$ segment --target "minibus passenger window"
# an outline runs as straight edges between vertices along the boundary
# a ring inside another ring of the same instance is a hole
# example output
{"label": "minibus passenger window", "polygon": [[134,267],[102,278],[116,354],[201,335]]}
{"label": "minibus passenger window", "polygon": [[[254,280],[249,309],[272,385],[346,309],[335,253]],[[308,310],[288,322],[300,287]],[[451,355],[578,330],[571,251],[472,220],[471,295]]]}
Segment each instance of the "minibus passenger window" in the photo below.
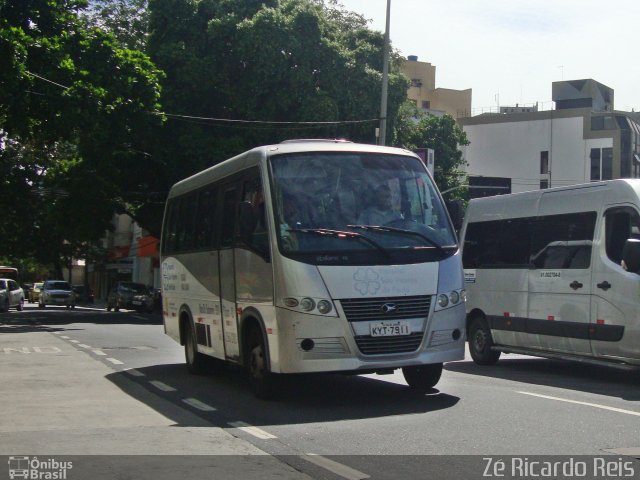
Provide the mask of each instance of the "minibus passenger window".
{"label": "minibus passenger window", "polygon": [[627,208],[612,210],[606,213],[605,218],[606,242],[606,251],[608,258],[617,264],[621,264],[623,248],[627,239],[632,238],[640,238],[640,217],[636,211]]}

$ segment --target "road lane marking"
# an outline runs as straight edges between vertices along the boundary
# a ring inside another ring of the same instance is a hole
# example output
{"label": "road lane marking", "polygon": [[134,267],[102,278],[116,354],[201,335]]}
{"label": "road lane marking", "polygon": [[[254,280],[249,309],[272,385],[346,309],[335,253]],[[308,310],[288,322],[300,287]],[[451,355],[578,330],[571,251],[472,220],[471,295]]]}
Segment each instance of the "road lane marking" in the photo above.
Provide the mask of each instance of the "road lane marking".
{"label": "road lane marking", "polygon": [[350,480],[362,480],[370,477],[369,475],[342,464],[316,454],[310,453],[299,457],[305,460],[329,471],[337,475]]}
{"label": "road lane marking", "polygon": [[143,377],[147,376],[143,373],[137,370],[137,369],[132,368],[130,369],[123,370],[127,373],[133,376],[138,377]]}
{"label": "road lane marking", "polygon": [[111,357],[109,357],[105,359],[115,365],[121,365],[125,363],[123,362]]}
{"label": "road lane marking", "polygon": [[79,344],[80,342],[81,341],[75,340],[70,340],[71,343]]}
{"label": "road lane marking", "polygon": [[105,356],[108,354],[104,352],[101,350],[95,349],[91,351],[96,355]]}
{"label": "road lane marking", "polygon": [[629,415],[640,416],[640,412],[612,407],[604,405],[567,399],[551,396],[534,393],[530,392],[521,391],[517,391],[517,393],[542,398],[569,403],[593,407],[620,413],[628,414]]}
{"label": "road lane marking", "polygon": [[194,398],[185,398],[187,399],[182,399],[183,402],[197,409],[204,411],[216,411],[216,408],[210,406]]}
{"label": "road lane marking", "polygon": [[235,422],[229,422],[229,426],[230,425],[236,428],[252,435],[260,439],[273,439],[277,437],[259,428],[246,423],[241,421],[237,421]]}
{"label": "road lane marking", "polygon": [[69,340],[67,339],[70,339],[70,337],[66,336],[61,336],[61,338]]}
{"label": "road lane marking", "polygon": [[92,349],[92,347],[88,345],[79,343],[80,344],[76,344],[80,347],[87,349]]}
{"label": "road lane marking", "polygon": [[176,389],[160,381],[152,380],[148,382],[150,383],[161,391],[170,392],[176,391]]}

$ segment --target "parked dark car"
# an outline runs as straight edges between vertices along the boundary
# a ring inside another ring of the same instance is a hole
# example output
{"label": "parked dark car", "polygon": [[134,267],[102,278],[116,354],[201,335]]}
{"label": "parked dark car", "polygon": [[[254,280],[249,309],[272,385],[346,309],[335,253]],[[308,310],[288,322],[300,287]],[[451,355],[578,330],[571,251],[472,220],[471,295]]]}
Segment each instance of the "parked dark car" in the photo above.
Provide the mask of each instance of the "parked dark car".
{"label": "parked dark car", "polygon": [[154,300],[150,294],[148,287],[141,283],[129,282],[117,282],[107,296],[107,311],[113,310],[118,312],[120,308],[136,310],[142,312],[152,312],[154,307]]}
{"label": "parked dark car", "polygon": [[76,303],[94,303],[94,294],[93,290],[83,285],[72,285],[72,289],[76,296]]}

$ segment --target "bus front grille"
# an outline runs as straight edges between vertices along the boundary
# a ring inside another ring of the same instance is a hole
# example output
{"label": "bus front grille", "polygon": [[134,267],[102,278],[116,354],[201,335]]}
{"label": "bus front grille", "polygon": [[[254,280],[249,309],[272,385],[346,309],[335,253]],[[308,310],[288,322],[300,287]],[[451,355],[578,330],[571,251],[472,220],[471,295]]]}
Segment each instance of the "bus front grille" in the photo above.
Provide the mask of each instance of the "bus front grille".
{"label": "bus front grille", "polygon": [[374,337],[367,335],[354,337],[357,345],[361,352],[366,355],[403,353],[414,352],[419,348],[423,338],[423,332],[414,332],[409,335],[401,336],[379,337]]}
{"label": "bus front grille", "polygon": [[349,322],[371,321],[397,320],[419,318],[427,318],[429,314],[431,301],[431,296],[407,296],[405,297],[388,297],[356,299],[344,299],[340,300],[341,305],[346,317]]}

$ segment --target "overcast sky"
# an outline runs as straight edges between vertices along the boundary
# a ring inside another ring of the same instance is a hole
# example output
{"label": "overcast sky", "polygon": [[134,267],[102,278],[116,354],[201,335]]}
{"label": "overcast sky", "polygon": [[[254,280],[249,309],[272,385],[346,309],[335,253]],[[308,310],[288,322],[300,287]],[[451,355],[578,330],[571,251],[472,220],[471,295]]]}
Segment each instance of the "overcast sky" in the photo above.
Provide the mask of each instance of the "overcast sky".
{"label": "overcast sky", "polygon": [[[501,105],[529,104],[540,102],[546,110],[551,108],[552,81],[592,78],[615,90],[614,103],[617,110],[640,111],[640,0],[391,0],[391,44],[404,55],[417,55],[421,61],[429,62],[436,66],[436,87],[459,89],[472,88],[472,105],[475,115],[484,109]],[[384,32],[387,0],[340,0],[346,9],[359,13],[371,20],[370,28]]]}

